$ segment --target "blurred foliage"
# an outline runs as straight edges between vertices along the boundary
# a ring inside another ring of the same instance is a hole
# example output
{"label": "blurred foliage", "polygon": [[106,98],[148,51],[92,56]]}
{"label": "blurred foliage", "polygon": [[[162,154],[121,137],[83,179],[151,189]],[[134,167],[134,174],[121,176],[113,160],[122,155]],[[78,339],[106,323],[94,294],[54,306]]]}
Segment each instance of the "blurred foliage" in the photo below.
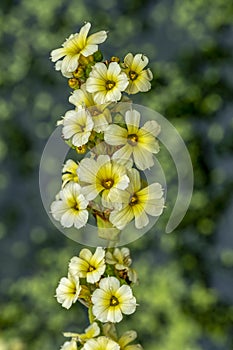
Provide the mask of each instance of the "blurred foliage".
{"label": "blurred foliage", "polygon": [[1,276],[0,350],[57,349],[64,341],[62,331],[81,331],[87,325],[86,312],[79,303],[67,311],[59,306],[53,296],[58,280],[65,275],[69,259],[80,250],[81,246],[61,235],[50,222],[43,208],[39,194],[38,173],[40,158],[47,139],[54,129],[56,121],[70,106],[67,101],[70,91],[64,78],[53,70],[53,65],[49,60],[49,51],[60,46],[66,36],[77,31],[84,21],[92,21],[94,31],[105,29],[110,31],[107,44],[102,46],[106,58],[113,55],[121,56],[130,51],[134,53],[142,52],[150,57],[150,65],[155,77],[152,90],[148,93],[137,97],[135,101],[158,111],[173,123],[185,141],[190,153],[194,167],[195,185],[192,201],[188,212],[176,231],[169,235],[163,233],[178,188],[171,180],[176,170],[163,154],[163,148],[158,157],[168,180],[167,207],[165,214],[147,235],[130,245],[132,253],[140,278],[140,284],[136,291],[140,306],[136,314],[128,318],[122,327],[135,329],[145,350],[201,350],[231,350],[233,346],[233,234],[233,194],[233,167],[232,70],[232,27],[233,9],[231,0],[178,0],[170,1],[134,0],[118,1],[50,0],[2,0],[0,7],[0,43],[1,47],[0,102],[0,152],[1,172],[0,176],[1,208],[0,238]]}

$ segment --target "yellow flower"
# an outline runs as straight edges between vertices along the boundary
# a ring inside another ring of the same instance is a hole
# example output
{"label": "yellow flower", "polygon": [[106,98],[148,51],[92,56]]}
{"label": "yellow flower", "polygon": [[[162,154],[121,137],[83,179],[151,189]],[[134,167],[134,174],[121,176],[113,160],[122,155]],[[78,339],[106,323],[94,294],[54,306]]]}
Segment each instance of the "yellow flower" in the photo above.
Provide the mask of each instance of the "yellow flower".
{"label": "yellow flower", "polygon": [[146,65],[147,65],[149,61],[147,57],[145,55],[141,54],[136,54],[134,57],[131,52],[130,54],[129,52],[124,59],[125,72],[126,72],[129,79],[129,84],[126,90],[127,94],[135,94],[140,91],[143,92],[150,90],[151,86],[150,82],[153,78],[153,76],[149,68],[148,69],[144,69]]}
{"label": "yellow flower", "polygon": [[97,132],[105,131],[107,127],[112,121],[111,115],[110,111],[106,108],[109,104],[101,105],[95,105],[95,103],[93,99],[93,95],[86,90],[86,84],[82,84],[81,88],[77,90],[76,89],[70,97],[68,101],[75,105],[76,108],[84,107],[87,108],[91,115],[94,125],[93,129]]}
{"label": "yellow flower", "polygon": [[62,189],[56,199],[51,205],[51,213],[55,220],[60,221],[62,226],[67,228],[74,225],[78,229],[82,227],[87,223],[88,217],[88,213],[87,209],[88,202],[81,193],[81,188],[79,184],[75,183],[69,183]]}
{"label": "yellow flower", "polygon": [[93,95],[89,93],[86,89],[86,84],[82,84],[81,88],[77,90],[75,90],[69,98],[69,102],[76,106],[77,107],[87,107],[87,108],[95,105],[95,103],[93,99]]}
{"label": "yellow flower", "polygon": [[115,62],[111,62],[108,67],[104,63],[100,62],[94,65],[86,82],[86,88],[88,92],[93,93],[96,104],[103,104],[107,102],[118,102],[121,98],[121,92],[125,90],[128,85],[128,79],[126,74],[122,72],[119,64]]}
{"label": "yellow flower", "polygon": [[120,350],[120,348],[118,344],[116,342],[109,338],[104,336],[100,336],[100,337],[93,339],[89,339],[84,345],[81,349],[82,350]]}
{"label": "yellow flower", "polygon": [[[69,38],[62,44],[62,48],[56,49],[51,52],[51,58],[53,62],[58,61],[56,65],[56,70],[61,70],[62,74],[69,77],[69,73],[73,72],[78,68],[79,62],[78,63],[81,54],[85,57],[91,55],[98,50],[98,44],[102,43],[106,40],[107,36],[107,31],[101,31],[91,35],[88,38],[88,33],[91,27],[91,23],[87,23],[81,28],[79,33],[71,34]],[[62,58],[64,59],[58,62]]]}
{"label": "yellow flower", "polygon": [[126,167],[116,161],[112,161],[108,155],[100,155],[96,160],[87,158],[82,160],[81,161],[77,170],[80,181],[82,181],[87,185],[83,185],[82,189],[82,193],[86,196],[87,200],[94,200],[100,192],[102,196],[102,201],[103,205],[115,200],[115,197],[112,196],[112,200],[109,199],[113,190],[117,198],[118,190],[123,190],[127,188],[129,182],[129,178],[126,174]]}
{"label": "yellow flower", "polygon": [[121,314],[126,314],[128,315],[134,313],[136,309],[136,300],[132,293],[131,289],[128,285],[124,285],[120,286],[119,280],[115,277],[108,277],[100,280],[99,284],[99,288],[94,291],[92,296],[93,308],[93,314],[99,321],[104,322],[112,322],[114,323],[122,321],[123,315]]}
{"label": "yellow flower", "polygon": [[124,277],[124,272],[126,271],[128,277],[130,282],[136,283],[137,281],[137,275],[135,270],[129,267],[131,266],[132,260],[130,256],[130,252],[128,248],[126,247],[122,247],[124,248],[115,248],[113,252],[107,251],[106,254],[106,263],[111,264],[109,265],[114,265],[117,270],[122,271],[123,271],[123,275],[120,277]]}
{"label": "yellow flower", "polygon": [[112,224],[116,227],[121,230],[135,217],[135,225],[138,230],[148,225],[149,221],[148,214],[152,216],[158,216],[162,213],[164,206],[163,190],[159,183],[154,183],[146,187],[141,189],[141,185],[140,176],[139,172],[135,169],[131,169],[130,173],[128,173],[130,180],[130,184],[127,189],[120,194],[122,202],[122,209],[114,209],[111,213],[109,219]]}
{"label": "yellow flower", "polygon": [[95,322],[93,322],[90,326],[85,329],[85,333],[80,335],[80,339],[84,341],[87,341],[85,340],[90,339],[98,336],[100,332],[100,329],[97,323]]}
{"label": "yellow flower", "polygon": [[126,129],[117,125],[113,124],[109,125],[105,131],[104,136],[105,142],[111,145],[116,146],[123,146],[113,154],[113,159],[120,159],[126,161],[132,156],[136,165],[138,169],[143,170],[147,169],[154,165],[153,157],[153,153],[159,153],[159,147],[158,142],[155,137],[159,134],[160,130],[159,124],[154,120],[146,122],[141,128],[139,127],[140,121],[140,113],[135,110],[128,110],[125,115]]}
{"label": "yellow flower", "polygon": [[62,171],[62,182],[63,180],[62,187],[64,187],[67,183],[72,182],[76,182],[77,184],[78,180],[77,171],[78,165],[76,162],[70,159],[68,159],[64,165]]}
{"label": "yellow flower", "polygon": [[132,260],[130,257],[130,253],[129,248],[125,247],[121,248],[115,248],[113,252],[111,253],[110,251],[106,252],[106,262],[109,264],[114,264],[116,269],[121,270],[123,270],[127,268],[131,265],[132,261]]}
{"label": "yellow flower", "polygon": [[90,326],[85,329],[85,333],[80,334],[76,333],[66,332],[62,334],[66,337],[71,337],[80,342],[84,342],[88,340],[89,339],[96,337],[100,334],[100,329],[97,323],[95,322],[93,322]]}
{"label": "yellow flower", "polygon": [[87,107],[87,108],[92,106],[96,104],[95,103],[93,99],[93,95],[86,90],[86,84],[82,84],[81,88],[77,90],[75,90],[69,98],[69,102],[76,106],[77,107]]}
{"label": "yellow flower", "polygon": [[76,302],[79,296],[81,289],[81,287],[79,283],[79,278],[69,273],[68,274],[68,278],[65,277],[61,278],[61,279],[57,288],[55,297],[57,298],[58,303],[61,303],[64,308],[68,309],[71,307],[72,303]]}
{"label": "yellow flower", "polygon": [[79,108],[81,109],[67,111],[64,117],[63,122],[63,127],[62,132],[65,139],[71,139],[72,144],[77,147],[80,147],[84,145],[88,142],[90,136],[93,129],[94,123],[90,114],[90,113],[83,108]]}
{"label": "yellow flower", "polygon": [[69,267],[70,270],[73,275],[78,276],[81,278],[86,278],[88,283],[93,283],[93,284],[99,281],[106,268],[105,261],[104,256],[105,258],[105,252],[103,248],[99,247],[97,247],[95,252],[93,255],[90,250],[85,248],[80,251],[79,257],[73,257],[70,262]]}
{"label": "yellow flower", "polygon": [[136,339],[137,335],[137,334],[135,331],[131,330],[126,332],[118,339],[118,343],[120,346],[120,350],[143,350],[142,346],[139,344],[135,344],[127,345]]}

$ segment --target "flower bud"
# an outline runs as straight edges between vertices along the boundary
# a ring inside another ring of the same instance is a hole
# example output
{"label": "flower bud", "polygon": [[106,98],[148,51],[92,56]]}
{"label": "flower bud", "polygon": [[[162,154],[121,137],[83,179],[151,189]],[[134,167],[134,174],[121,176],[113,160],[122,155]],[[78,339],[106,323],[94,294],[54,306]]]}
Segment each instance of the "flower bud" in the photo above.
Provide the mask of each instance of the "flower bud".
{"label": "flower bud", "polygon": [[97,51],[93,54],[94,60],[95,62],[99,62],[102,61],[103,57],[103,56],[102,52],[98,50],[99,51]]}
{"label": "flower bud", "polygon": [[120,58],[116,56],[112,56],[110,60],[110,62],[115,62],[119,63],[120,62]]}
{"label": "flower bud", "polygon": [[82,78],[84,75],[84,68],[82,66],[78,66],[78,68],[73,72],[73,76],[76,78]]}
{"label": "flower bud", "polygon": [[86,68],[85,70],[85,74],[87,78],[88,77],[92,69],[92,65],[93,64],[89,63]]}
{"label": "flower bud", "polygon": [[79,60],[79,64],[84,65],[84,66],[88,64],[89,62],[88,57],[90,56],[86,57],[82,56],[84,55],[80,55]]}
{"label": "flower bud", "polygon": [[78,80],[80,79],[78,79],[74,77],[75,78],[71,78],[68,80],[68,84],[70,88],[75,89],[79,89],[81,85],[80,81]]}
{"label": "flower bud", "polygon": [[75,147],[76,151],[78,154],[82,154],[86,153],[87,148],[86,145],[82,145],[82,146]]}

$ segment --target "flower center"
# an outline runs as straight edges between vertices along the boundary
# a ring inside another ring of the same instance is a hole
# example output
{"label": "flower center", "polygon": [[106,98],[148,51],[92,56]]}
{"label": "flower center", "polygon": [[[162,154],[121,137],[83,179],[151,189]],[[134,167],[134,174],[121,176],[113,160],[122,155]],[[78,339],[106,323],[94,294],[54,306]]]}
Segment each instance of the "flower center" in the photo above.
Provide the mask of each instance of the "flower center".
{"label": "flower center", "polygon": [[107,179],[102,181],[102,186],[107,189],[109,189],[113,186],[114,182],[112,179]]}
{"label": "flower center", "polygon": [[119,303],[118,299],[114,296],[112,296],[110,300],[110,306],[115,306],[119,304]]}
{"label": "flower center", "polygon": [[92,266],[90,265],[89,264],[88,272],[91,272],[96,269]]}
{"label": "flower center", "polygon": [[75,202],[73,206],[73,210],[74,209],[78,211],[79,211],[79,203]]}
{"label": "flower center", "polygon": [[137,79],[138,75],[135,71],[130,71],[129,74],[130,80],[133,80]]}
{"label": "flower center", "polygon": [[136,146],[136,145],[138,141],[138,136],[135,134],[129,134],[127,138],[128,139],[128,143],[132,146]]}
{"label": "flower center", "polygon": [[92,116],[97,116],[102,113],[101,112],[97,107],[92,107],[94,108],[91,108],[91,112]]}
{"label": "flower center", "polygon": [[106,90],[110,90],[113,89],[116,84],[114,81],[109,80],[107,81],[106,82]]}
{"label": "flower center", "polygon": [[138,203],[138,198],[135,194],[131,196],[129,204],[131,206],[133,206]]}

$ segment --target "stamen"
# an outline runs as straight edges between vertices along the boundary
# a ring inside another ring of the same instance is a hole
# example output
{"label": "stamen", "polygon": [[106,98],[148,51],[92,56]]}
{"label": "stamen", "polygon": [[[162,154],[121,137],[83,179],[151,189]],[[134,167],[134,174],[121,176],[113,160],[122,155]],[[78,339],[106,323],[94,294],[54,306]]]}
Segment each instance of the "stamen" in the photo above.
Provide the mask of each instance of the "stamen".
{"label": "stamen", "polygon": [[138,197],[134,194],[135,195],[131,196],[130,200],[129,205],[132,206],[136,204],[137,204],[138,200]]}
{"label": "stamen", "polygon": [[79,204],[76,202],[73,207],[75,210],[79,211]]}
{"label": "stamen", "polygon": [[114,81],[112,81],[108,80],[106,83],[106,90],[110,90],[113,89],[116,84]]}
{"label": "stamen", "polygon": [[130,134],[129,136],[128,134],[127,140],[128,138],[128,143],[132,146],[136,146],[136,145],[138,141],[138,136],[135,134]]}
{"label": "stamen", "polygon": [[102,186],[106,188],[107,189],[109,189],[113,186],[114,182],[112,179],[107,179],[102,181]]}
{"label": "stamen", "polygon": [[130,80],[134,80],[137,79],[138,75],[135,71],[131,71],[130,70],[129,75]]}
{"label": "stamen", "polygon": [[119,303],[118,299],[114,296],[112,296],[110,300],[110,306],[115,306],[119,304]]}

